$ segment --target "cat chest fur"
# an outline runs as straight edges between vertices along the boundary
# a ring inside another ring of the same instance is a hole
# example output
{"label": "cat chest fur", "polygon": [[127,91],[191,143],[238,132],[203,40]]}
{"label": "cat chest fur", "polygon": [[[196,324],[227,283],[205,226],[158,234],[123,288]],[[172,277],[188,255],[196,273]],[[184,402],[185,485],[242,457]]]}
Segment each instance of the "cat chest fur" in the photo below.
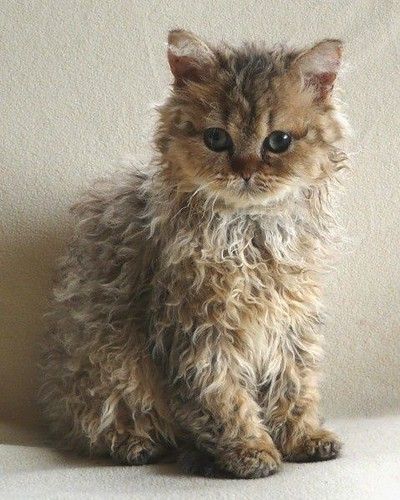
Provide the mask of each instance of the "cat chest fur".
{"label": "cat chest fur", "polygon": [[[171,324],[172,318],[176,319],[181,330],[192,336],[193,342],[201,343],[206,338],[215,343],[215,349],[219,349],[223,343],[230,345],[229,355],[234,363],[249,375],[255,385],[266,384],[272,378],[279,376],[288,354],[293,358],[300,359],[314,350],[315,338],[310,338],[310,332],[317,319],[318,311],[318,295],[313,273],[308,268],[301,245],[301,225],[291,217],[266,217],[235,214],[216,217],[202,224],[177,230],[174,240],[165,247],[163,261],[169,263],[163,274],[166,285],[166,307],[162,325]],[[180,245],[177,252],[177,241],[187,243]]]}

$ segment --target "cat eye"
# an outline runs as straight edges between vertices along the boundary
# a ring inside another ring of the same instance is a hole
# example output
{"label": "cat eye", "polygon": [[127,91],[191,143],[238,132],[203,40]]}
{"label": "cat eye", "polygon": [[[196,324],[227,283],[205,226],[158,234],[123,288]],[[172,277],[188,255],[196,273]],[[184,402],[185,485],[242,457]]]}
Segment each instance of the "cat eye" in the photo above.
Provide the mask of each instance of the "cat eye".
{"label": "cat eye", "polygon": [[228,132],[221,128],[209,128],[204,131],[203,139],[206,146],[211,150],[216,152],[220,152],[231,149],[233,144],[230,136]]}
{"label": "cat eye", "polygon": [[273,153],[277,153],[278,154],[287,151],[290,146],[292,142],[292,136],[286,132],[277,130],[272,132],[263,142],[263,150],[267,150]]}

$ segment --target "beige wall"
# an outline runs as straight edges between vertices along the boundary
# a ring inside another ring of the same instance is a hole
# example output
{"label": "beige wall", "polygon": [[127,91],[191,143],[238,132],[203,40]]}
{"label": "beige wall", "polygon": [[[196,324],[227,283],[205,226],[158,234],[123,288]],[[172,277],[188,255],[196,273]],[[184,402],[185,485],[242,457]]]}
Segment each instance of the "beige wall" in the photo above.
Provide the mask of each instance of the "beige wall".
{"label": "beige wall", "polygon": [[264,40],[270,44],[285,40],[297,44],[307,44],[324,37],[340,37],[347,41],[348,68],[344,81],[348,113],[355,132],[350,148],[354,171],[346,182],[341,212],[351,240],[347,254],[330,282],[328,297],[330,317],[325,328],[327,352],[323,398],[327,414],[377,414],[393,412],[400,409],[399,247],[400,242],[399,211],[400,172],[399,158],[400,100],[400,5],[397,1],[345,0],[328,2],[317,0],[280,1],[200,0],[193,1],[99,0],[1,0],[0,5],[1,137],[0,160],[0,239],[1,278],[0,303],[0,416],[6,419],[35,420],[33,391],[38,338],[43,328],[42,315],[50,285],[52,267],[66,239],[67,208],[93,179],[115,169],[118,158],[127,154],[136,156],[140,165],[147,155],[152,123],[151,105],[164,97],[170,79],[165,58],[166,31],[173,27],[186,27],[214,41],[222,38],[235,44],[243,40]]}

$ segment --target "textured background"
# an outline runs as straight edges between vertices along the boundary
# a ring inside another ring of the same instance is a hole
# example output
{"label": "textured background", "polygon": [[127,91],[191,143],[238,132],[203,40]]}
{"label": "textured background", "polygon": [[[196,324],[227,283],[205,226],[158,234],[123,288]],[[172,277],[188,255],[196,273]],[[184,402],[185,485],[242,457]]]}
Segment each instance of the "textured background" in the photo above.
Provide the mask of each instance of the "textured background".
{"label": "textured background", "polygon": [[330,316],[325,327],[327,356],[323,389],[323,403],[327,415],[376,415],[397,412],[400,407],[400,324],[399,317],[400,251],[399,205],[400,179],[399,159],[400,101],[400,4],[396,1],[353,0],[329,2],[314,0],[279,1],[215,0],[208,1],[50,0],[0,0],[0,7],[0,118],[0,205],[0,257],[1,261],[0,292],[0,417],[5,420],[36,421],[34,394],[38,340],[43,328],[42,320],[55,260],[63,248],[68,230],[68,207],[92,180],[117,169],[119,158],[132,154],[141,165],[149,154],[149,143],[154,117],[151,106],[166,95],[170,79],[165,56],[166,31],[174,27],[185,27],[213,41],[221,39],[237,44],[244,40],[262,40],[270,44],[285,41],[295,44],[308,44],[325,37],[340,37],[346,41],[348,67],[342,82],[348,114],[355,133],[349,146],[354,170],[346,180],[340,211],[350,239],[345,256],[330,282],[327,300]]}

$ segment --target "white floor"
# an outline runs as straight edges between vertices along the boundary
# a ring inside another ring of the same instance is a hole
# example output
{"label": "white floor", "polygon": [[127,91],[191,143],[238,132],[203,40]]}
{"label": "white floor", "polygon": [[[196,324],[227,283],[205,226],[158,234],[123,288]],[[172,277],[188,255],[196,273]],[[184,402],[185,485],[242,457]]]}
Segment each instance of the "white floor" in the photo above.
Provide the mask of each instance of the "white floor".
{"label": "white floor", "polygon": [[183,475],[176,465],[157,465],[138,467],[126,467],[116,466],[105,460],[90,461],[63,455],[40,444],[38,437],[9,426],[1,426],[0,431],[0,471],[0,498],[9,499],[123,499],[171,498],[188,499],[277,499],[281,500],[346,499],[400,499],[400,416],[368,419],[336,420],[329,426],[335,429],[345,441],[344,452],[338,460],[328,462],[305,464],[285,464],[279,474],[269,478],[254,480],[231,480],[194,478]]}

